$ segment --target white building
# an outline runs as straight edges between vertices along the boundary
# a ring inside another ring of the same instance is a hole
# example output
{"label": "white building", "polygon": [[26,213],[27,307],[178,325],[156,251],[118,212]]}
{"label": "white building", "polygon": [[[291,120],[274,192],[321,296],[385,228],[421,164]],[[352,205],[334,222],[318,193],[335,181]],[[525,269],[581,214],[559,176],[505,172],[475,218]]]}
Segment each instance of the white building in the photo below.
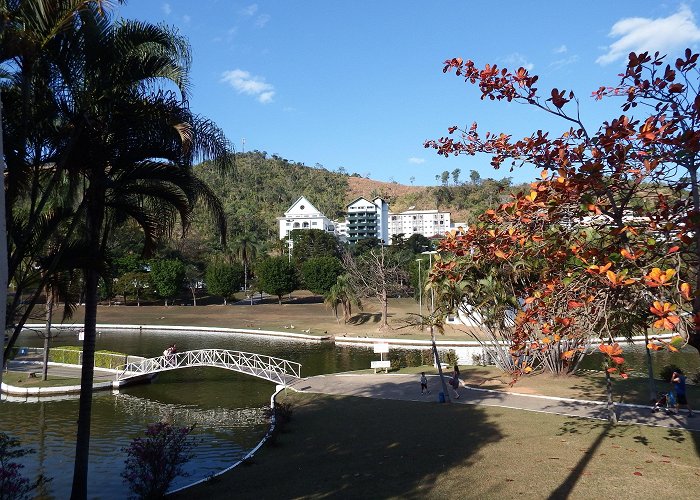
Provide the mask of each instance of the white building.
{"label": "white building", "polygon": [[388,228],[390,236],[402,234],[407,238],[414,234],[421,234],[428,238],[435,236],[442,236],[451,229],[451,225],[450,212],[440,212],[437,210],[416,210],[413,209],[396,214],[389,214],[389,221]]}
{"label": "white building", "polygon": [[278,217],[279,225],[279,234],[280,240],[288,237],[293,230],[298,229],[306,230],[311,229],[316,229],[325,231],[331,233],[335,233],[335,224],[320,212],[302,195],[295,201],[285,213],[283,217]]}
{"label": "white building", "polygon": [[359,239],[375,237],[385,244],[389,244],[389,236],[390,234],[388,226],[389,216],[389,210],[388,203],[381,198],[376,198],[373,202],[361,197],[353,201],[346,207],[347,213],[347,241],[352,244],[356,243]]}

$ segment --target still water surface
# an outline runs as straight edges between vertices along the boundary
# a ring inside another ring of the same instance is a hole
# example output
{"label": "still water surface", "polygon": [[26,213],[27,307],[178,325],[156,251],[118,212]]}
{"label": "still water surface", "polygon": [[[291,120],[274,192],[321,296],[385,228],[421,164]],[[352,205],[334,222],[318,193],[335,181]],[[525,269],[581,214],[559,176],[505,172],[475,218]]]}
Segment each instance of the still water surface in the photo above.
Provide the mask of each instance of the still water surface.
{"label": "still water surface", "polygon": [[[129,387],[116,394],[105,392],[96,393],[93,404],[89,481],[89,498],[120,499],[128,495],[120,476],[125,458],[123,450],[133,438],[142,434],[147,425],[164,419],[181,426],[196,424],[193,435],[196,441],[195,456],[186,466],[189,477],[177,479],[173,486],[177,487],[210,476],[242,458],[262,437],[268,427],[263,412],[274,389],[273,383],[222,369],[195,367],[163,373],[151,384]],[[370,348],[335,347],[332,343],[300,343],[243,335],[164,332],[160,333],[116,332],[103,331],[98,335],[97,348],[145,356],[158,356],[169,344],[176,343],[179,351],[206,348],[231,349],[275,356],[302,363],[302,376],[367,368],[375,356]],[[34,449],[36,453],[24,458],[25,476],[32,477],[43,474],[53,479],[40,493],[39,498],[66,498],[70,495],[78,402],[77,397],[58,401],[45,401],[38,403],[3,403],[0,415],[0,429],[21,440],[23,446]],[[18,340],[18,344],[37,348],[43,341],[28,331]],[[63,333],[51,345],[78,345],[76,334]]]}

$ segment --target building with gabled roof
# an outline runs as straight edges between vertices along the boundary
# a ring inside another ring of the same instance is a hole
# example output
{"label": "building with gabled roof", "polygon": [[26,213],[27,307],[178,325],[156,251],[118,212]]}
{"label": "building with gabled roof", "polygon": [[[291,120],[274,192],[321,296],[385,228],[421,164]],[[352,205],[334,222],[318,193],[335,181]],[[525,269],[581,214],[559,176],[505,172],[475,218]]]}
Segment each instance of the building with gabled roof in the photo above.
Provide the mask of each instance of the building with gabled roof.
{"label": "building with gabled roof", "polygon": [[287,238],[293,230],[299,229],[303,230],[314,229],[322,230],[331,233],[335,233],[335,224],[330,220],[314,206],[309,201],[306,197],[300,196],[289,208],[282,217],[278,217],[279,227],[279,235],[280,239]]}

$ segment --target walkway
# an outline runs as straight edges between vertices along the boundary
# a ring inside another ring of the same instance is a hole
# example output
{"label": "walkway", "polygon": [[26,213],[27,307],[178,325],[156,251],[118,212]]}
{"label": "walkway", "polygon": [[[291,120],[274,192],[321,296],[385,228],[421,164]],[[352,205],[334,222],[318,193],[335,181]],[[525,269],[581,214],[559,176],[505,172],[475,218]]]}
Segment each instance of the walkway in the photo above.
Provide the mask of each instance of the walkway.
{"label": "walkway", "polygon": [[[432,390],[431,394],[422,397],[417,375],[401,374],[377,375],[336,374],[310,377],[294,383],[291,387],[303,392],[425,402],[436,402],[440,384],[437,376],[429,377],[429,386]],[[607,420],[607,410],[605,404],[600,402],[532,395],[527,395],[464,387],[459,389],[460,397],[452,403],[492,406],[586,418]],[[667,415],[662,412],[651,413],[649,406],[623,404],[616,405],[619,423],[649,425],[673,428],[683,428],[700,432],[700,415],[696,410],[694,418],[688,418],[684,409],[682,415]]]}
{"label": "walkway", "polygon": [[[361,374],[335,374],[315,376],[295,381],[290,387],[303,392],[425,402],[436,402],[440,384],[437,376],[429,376],[429,385],[433,392],[425,397],[420,394],[417,376],[408,374]],[[526,395],[481,389],[462,387],[460,391],[461,397],[453,402],[459,404],[471,404],[500,407],[586,418],[607,420],[607,413],[605,405],[599,402],[531,395]],[[652,413],[648,406],[622,404],[617,406],[620,423],[649,425],[673,428],[683,428],[700,432],[700,413],[696,407],[696,417],[689,419],[684,411],[681,416],[666,415],[662,412]],[[49,366],[49,376],[80,378],[80,367]],[[19,363],[11,361],[9,365],[10,370],[41,372],[41,363]],[[115,374],[95,370],[95,383],[113,379]],[[4,378],[3,382],[11,382]]]}

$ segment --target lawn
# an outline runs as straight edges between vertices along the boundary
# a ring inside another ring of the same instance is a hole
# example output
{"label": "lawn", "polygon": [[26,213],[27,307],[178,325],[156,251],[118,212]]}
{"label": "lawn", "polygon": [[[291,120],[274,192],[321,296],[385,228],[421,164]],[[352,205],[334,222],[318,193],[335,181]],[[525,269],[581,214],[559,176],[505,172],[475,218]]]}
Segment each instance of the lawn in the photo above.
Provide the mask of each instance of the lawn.
{"label": "lawn", "polygon": [[[373,337],[419,339],[430,340],[428,330],[422,331],[415,325],[419,307],[417,302],[411,298],[390,299],[388,319],[391,329],[379,332],[381,315],[379,302],[370,299],[365,301],[364,311],[356,311],[348,325],[336,321],[332,310],[323,304],[322,299],[307,292],[295,292],[290,300],[287,296],[281,306],[275,299],[254,305],[230,305],[224,306],[220,303],[194,306],[174,306],[150,305],[138,307],[134,305],[101,305],[98,310],[98,323],[113,323],[147,325],[158,325],[205,326],[235,328],[264,329],[302,333],[306,330],[315,335],[330,335],[356,337]],[[472,340],[464,331],[447,326],[444,335],[437,334],[439,340]],[[84,308],[78,307],[73,318],[73,322],[82,323],[84,315]]]}
{"label": "lawn", "polygon": [[601,422],[499,408],[298,394],[291,392],[280,400],[293,404],[293,418],[275,440],[261,449],[251,462],[205,484],[180,494],[176,498],[230,498],[234,491],[237,498],[436,498],[646,498],[658,494],[668,498],[695,499],[700,478],[700,433],[633,425],[612,425]]}
{"label": "lawn", "polygon": [[2,379],[4,383],[17,387],[27,388],[40,387],[50,387],[61,386],[80,385],[80,378],[66,378],[50,374],[47,381],[42,381],[41,376],[41,368],[35,371],[36,377],[31,377],[29,371],[16,371],[10,370],[4,373]]}

